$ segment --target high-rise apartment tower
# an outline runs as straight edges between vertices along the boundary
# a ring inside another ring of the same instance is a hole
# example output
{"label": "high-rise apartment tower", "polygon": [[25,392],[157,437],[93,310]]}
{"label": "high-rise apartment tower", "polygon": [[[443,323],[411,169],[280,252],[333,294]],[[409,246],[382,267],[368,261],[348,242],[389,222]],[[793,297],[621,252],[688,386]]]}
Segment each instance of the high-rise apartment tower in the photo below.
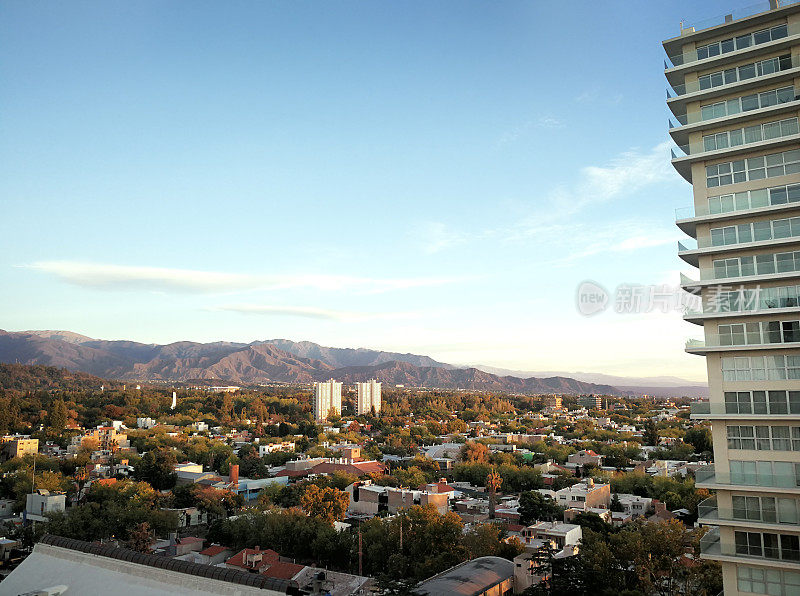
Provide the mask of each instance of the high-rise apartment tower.
{"label": "high-rise apartment tower", "polygon": [[323,421],[327,420],[331,410],[340,416],[342,407],[342,383],[332,379],[325,382],[314,382],[314,389],[315,394],[314,405],[314,416],[316,421]]}
{"label": "high-rise apartment tower", "polygon": [[701,298],[702,309],[685,314],[685,320],[703,328],[705,341],[688,341],[686,351],[706,357],[711,400],[693,405],[692,419],[711,421],[715,464],[696,473],[697,486],[715,490],[715,496],[699,505],[699,522],[712,527],[701,543],[702,557],[722,563],[725,596],[744,594],[800,594],[800,307],[800,127],[800,3],[774,0],[694,27],[682,27],[681,35],[663,42],[667,55],[668,106],[673,116],[669,133],[680,149],[673,151],[672,165],[693,187],[693,207],[677,214],[677,227],[697,241],[678,243],[679,257],[699,271],[681,279],[683,289]]}
{"label": "high-rise apartment tower", "polygon": [[368,414],[374,409],[375,414],[379,414],[381,407],[381,383],[375,380],[371,380],[363,383],[357,383],[356,414],[359,415]]}

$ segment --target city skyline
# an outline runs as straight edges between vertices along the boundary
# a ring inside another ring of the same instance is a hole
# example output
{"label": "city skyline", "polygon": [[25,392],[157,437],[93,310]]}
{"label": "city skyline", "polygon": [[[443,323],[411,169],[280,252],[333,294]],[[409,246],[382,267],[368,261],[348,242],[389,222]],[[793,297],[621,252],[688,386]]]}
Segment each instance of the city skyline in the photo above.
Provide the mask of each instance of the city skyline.
{"label": "city skyline", "polygon": [[[147,343],[222,340],[246,342],[280,336],[338,347],[362,347],[424,354],[450,364],[481,364],[519,370],[587,371],[626,376],[674,376],[697,381],[705,378],[703,363],[679,350],[689,334],[677,308],[646,313],[580,315],[576,306],[576,289],[588,279],[612,291],[625,284],[670,288],[680,296],[673,244],[683,236],[672,224],[675,209],[691,205],[691,194],[669,164],[663,75],[657,69],[665,57],[657,41],[679,34],[677,15],[697,21],[736,9],[720,1],[698,6],[687,3],[585,5],[569,29],[543,25],[565,21],[557,6],[510,3],[490,9],[478,3],[409,7],[345,4],[347,10],[325,11],[309,4],[287,6],[239,4],[222,18],[213,3],[195,3],[190,11],[148,2],[136,6],[81,3],[65,8],[29,3],[0,6],[4,75],[8,82],[0,154],[3,250],[0,254],[0,329],[64,329],[103,339],[130,339]],[[616,34],[623,22],[629,35]]]}

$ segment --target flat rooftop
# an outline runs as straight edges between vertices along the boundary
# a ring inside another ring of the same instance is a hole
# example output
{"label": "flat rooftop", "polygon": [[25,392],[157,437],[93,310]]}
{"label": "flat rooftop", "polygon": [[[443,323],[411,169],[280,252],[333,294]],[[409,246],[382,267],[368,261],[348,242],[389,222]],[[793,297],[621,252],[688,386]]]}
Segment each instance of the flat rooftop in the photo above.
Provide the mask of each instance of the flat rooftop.
{"label": "flat rooftop", "polygon": [[460,595],[465,596],[476,596],[504,581],[514,577],[514,562],[499,557],[488,556],[471,560],[460,564],[431,578],[420,583],[412,592],[416,596],[428,595],[433,596]]}

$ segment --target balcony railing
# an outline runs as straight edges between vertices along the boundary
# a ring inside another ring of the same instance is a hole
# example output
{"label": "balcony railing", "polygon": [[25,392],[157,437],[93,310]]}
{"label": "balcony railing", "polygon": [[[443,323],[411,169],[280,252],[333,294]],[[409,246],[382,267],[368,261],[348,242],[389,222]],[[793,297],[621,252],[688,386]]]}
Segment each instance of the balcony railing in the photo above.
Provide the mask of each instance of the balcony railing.
{"label": "balcony railing", "polygon": [[789,235],[780,237],[766,238],[759,238],[742,242],[726,243],[714,242],[710,236],[700,237],[693,242],[687,241],[678,241],[678,253],[684,252],[693,251],[700,249],[714,248],[734,250],[738,248],[748,248],[752,245],[762,242],[767,242],[773,244],[780,241],[789,242],[793,240],[800,241],[800,234],[796,235]]}
{"label": "balcony railing", "polygon": [[690,403],[690,414],[707,415],[740,415],[744,417],[761,416],[769,416],[777,420],[779,416],[791,416],[795,417],[800,415],[800,405],[793,402],[774,403],[758,402],[754,404],[746,403],[739,404],[735,402],[725,403],[712,403],[708,401],[698,401]]}
{"label": "balcony railing", "polygon": [[719,215],[748,214],[747,212],[764,210],[772,207],[777,209],[790,207],[798,204],[798,200],[794,199],[787,202],[770,204],[766,203],[762,205],[749,206],[745,208],[720,210],[711,210],[708,205],[703,205],[683,207],[675,209],[675,220],[679,221],[708,216]]}
{"label": "balcony railing", "polygon": [[769,524],[789,527],[797,525],[797,519],[780,521],[778,511],[734,511],[734,509],[729,507],[719,507],[716,496],[703,500],[698,505],[698,521],[703,522],[712,523],[719,521],[724,521],[741,522],[745,525],[749,522]]}
{"label": "balcony railing", "polygon": [[[686,30],[690,29],[696,32],[727,23],[730,17],[736,20],[764,12],[766,12],[771,9],[770,2],[766,0],[737,9],[728,13],[702,20],[689,25],[684,25],[682,29]],[[788,6],[800,2],[800,0],[778,0],[778,7]]]}
{"label": "balcony railing", "polygon": [[720,534],[718,528],[713,528],[705,534],[700,540],[699,546],[702,554],[720,554],[721,552]]}
{"label": "balcony railing", "polygon": [[[780,121],[767,123],[770,124],[777,124],[777,133],[773,132],[765,132],[759,135],[761,138],[747,142],[744,141],[744,134],[740,135],[741,139],[738,138],[731,142],[725,140],[725,146],[718,147],[716,144],[712,147],[701,141],[684,145],[677,145],[677,147],[683,154],[672,152],[673,158],[677,158],[701,154],[711,152],[723,151],[727,149],[734,149],[754,144],[795,136],[800,133],[800,128],[798,127],[797,118],[785,119],[791,121],[786,123]],[[734,129],[740,132],[742,129]]]}
{"label": "balcony railing", "polygon": [[718,508],[716,495],[701,501],[698,505],[698,516],[699,520],[704,521],[718,519]]}
{"label": "balcony railing", "polygon": [[[705,340],[688,339],[686,343],[686,349],[728,347],[777,346],[800,343],[800,338],[787,337],[773,338],[756,337],[757,332],[748,333],[743,332],[730,335],[706,334]],[[780,339],[780,341],[769,341],[772,339]]]}
{"label": "balcony railing", "polygon": [[800,562],[800,550],[775,546],[757,546],[749,548],[743,545],[740,551],[734,543],[721,540],[718,529],[714,528],[705,534],[700,541],[700,552],[705,555],[721,555],[733,557],[741,557],[745,559],[762,559],[791,562],[795,563]]}
{"label": "balcony railing", "polygon": [[765,474],[761,475],[751,474],[743,474],[732,476],[729,472],[721,471],[716,471],[714,465],[698,468],[695,472],[695,479],[697,483],[705,483],[736,486],[782,488],[796,489],[800,484],[796,476],[788,474]]}
{"label": "balcony railing", "polygon": [[705,87],[701,88],[699,81],[693,81],[684,84],[672,86],[672,89],[675,95],[671,96],[668,89],[667,94],[668,99],[702,91],[707,91],[722,90],[751,81],[756,81],[793,68],[800,66],[800,56],[796,55],[792,55],[789,59],[780,60],[776,71],[745,79],[738,80],[730,83],[711,87]]}
{"label": "balcony railing", "polygon": [[[774,275],[781,275],[785,274],[788,277],[794,277],[800,275],[800,271],[778,271],[762,273],[752,273],[735,276],[719,277],[713,268],[700,268],[700,281],[718,281],[720,285],[725,285],[731,283],[727,280],[733,279],[742,280],[742,283],[760,280],[766,277]],[[681,285],[691,285],[696,282],[685,275],[681,273]],[[684,250],[687,250],[684,246]],[[736,283],[740,283],[738,280]]]}
{"label": "balcony railing", "polygon": [[[696,61],[722,57],[740,50],[746,50],[759,47],[765,44],[789,37],[800,33],[800,27],[796,24],[791,24],[787,26],[786,35],[782,37],[778,37],[759,43],[755,43],[745,48],[740,48],[716,54],[712,56],[707,55],[700,57],[697,50],[692,50],[668,57],[668,61],[672,63],[673,67],[688,65]],[[665,70],[671,67],[665,63]]]}
{"label": "balcony railing", "polygon": [[793,102],[799,99],[797,91],[793,91],[791,95],[787,94],[780,97],[776,96],[776,103],[769,105],[765,105],[742,110],[742,109],[723,114],[715,114],[714,116],[704,118],[701,111],[675,115],[671,116],[678,122],[674,124],[671,119],[668,119],[669,129],[706,122],[730,118],[737,116],[750,114],[750,112],[768,108]]}

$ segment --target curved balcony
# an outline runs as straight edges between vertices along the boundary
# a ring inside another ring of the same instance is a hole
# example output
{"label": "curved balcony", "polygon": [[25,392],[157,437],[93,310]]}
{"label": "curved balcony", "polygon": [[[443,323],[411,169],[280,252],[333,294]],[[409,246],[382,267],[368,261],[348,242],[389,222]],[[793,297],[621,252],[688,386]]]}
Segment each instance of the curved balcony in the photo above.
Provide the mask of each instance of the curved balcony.
{"label": "curved balcony", "polygon": [[711,213],[708,206],[689,207],[677,208],[675,212],[675,223],[681,230],[692,238],[696,238],[696,225],[704,223],[714,223],[739,219],[750,219],[755,216],[774,213],[782,213],[800,209],[800,201],[752,208]]}
{"label": "curved balcony", "polygon": [[800,304],[794,306],[790,306],[770,308],[763,308],[744,310],[716,310],[712,307],[708,307],[702,311],[694,309],[687,309],[684,314],[683,319],[688,322],[702,326],[706,320],[713,320],[733,318],[737,319],[757,316],[774,315],[779,315],[792,313],[796,313],[800,311]]}
{"label": "curved balcony", "polygon": [[687,73],[723,67],[746,58],[791,47],[800,39],[800,26],[794,23],[785,26],[785,31],[775,31],[774,38],[765,41],[711,56],[705,55],[700,55],[696,49],[668,56],[668,59],[672,66],[665,62],[665,75],[670,85],[679,85]]}
{"label": "curved balcony", "polygon": [[[800,0],[781,0],[777,9],[772,7],[771,3],[767,0],[759,0],[759,2],[713,17],[694,22],[690,25],[683,25],[681,35],[663,42],[664,49],[674,67],[683,64],[685,53],[680,52],[684,45],[690,42],[700,46],[706,41],[720,36],[719,32],[711,29],[730,26],[731,19],[737,21],[746,19],[742,26],[752,30],[760,24],[771,25],[782,13],[781,9],[799,2]],[[688,53],[690,58],[692,53]]]}
{"label": "curved balcony", "polygon": [[795,143],[800,141],[800,133],[792,133],[765,140],[712,150],[706,150],[702,142],[678,148],[686,154],[681,156],[671,149],[671,163],[678,173],[688,182],[692,182],[691,169],[692,163],[735,156],[756,151],[775,149]]}
{"label": "curved balcony", "polygon": [[763,492],[766,487],[770,492],[792,494],[796,494],[798,490],[798,480],[794,475],[774,474],[760,477],[753,475],[743,475],[739,477],[732,478],[730,473],[722,470],[717,471],[714,464],[696,469],[695,474],[695,481],[698,488],[720,489],[729,490]]}
{"label": "curved balcony", "polygon": [[714,87],[710,87],[701,89],[699,81],[695,81],[673,87],[674,97],[667,90],[667,105],[673,115],[677,116],[688,113],[687,109],[688,103],[709,100],[715,98],[735,94],[742,94],[748,90],[775,84],[785,80],[792,81],[800,71],[800,56],[792,55],[789,59],[784,61],[775,72]]}
{"label": "curved balcony", "polygon": [[675,117],[680,124],[675,125],[669,120],[669,133],[674,142],[679,146],[689,144],[689,135],[694,132],[717,128],[721,126],[740,124],[753,120],[782,114],[795,112],[800,104],[800,97],[796,96],[790,101],[780,102],[774,105],[752,110],[743,111],[729,115],[703,120],[699,112]]}
{"label": "curved balcony", "polygon": [[[720,507],[716,496],[712,496],[700,502],[697,507],[698,511],[698,522],[710,525],[728,525],[755,529],[796,531],[797,525],[797,520],[779,522],[777,511],[758,512],[758,517],[752,514],[748,517],[747,512],[735,510],[731,507]],[[713,538],[708,542],[714,542]]]}
{"label": "curved balcony", "polygon": [[678,241],[678,256],[687,263],[695,267],[699,267],[699,257],[703,255],[721,255],[725,253],[735,252],[745,250],[750,250],[767,247],[780,247],[800,243],[800,236],[790,236],[790,237],[731,244],[714,245],[709,237],[697,239],[697,247],[692,247],[684,245],[681,241]]}
{"label": "curved balcony", "polygon": [[[800,348],[800,341],[791,341],[769,342],[759,338],[749,338],[747,333],[737,334],[734,337],[725,335],[711,334],[706,334],[705,340],[691,339],[687,340],[685,346],[685,351],[692,354],[703,355],[710,352],[744,351],[763,350],[769,350],[793,348]],[[736,336],[743,336],[740,338]]]}
{"label": "curved balcony", "polygon": [[680,272],[680,284],[683,290],[691,294],[699,296],[701,295],[701,290],[703,286],[701,282],[692,279]]}
{"label": "curved balcony", "polygon": [[749,413],[729,412],[727,408],[732,407],[736,404],[714,403],[707,401],[691,402],[690,409],[690,414],[692,419],[703,420],[741,420],[764,421],[771,421],[769,422],[800,420],[800,412],[772,413]]}
{"label": "curved balcony", "polygon": [[755,284],[760,282],[790,280],[800,278],[800,271],[791,271],[732,277],[717,277],[713,269],[700,268],[700,280],[692,279],[682,273],[680,275],[680,285],[687,292],[698,295],[701,293],[702,288],[717,286],[726,286]]}

